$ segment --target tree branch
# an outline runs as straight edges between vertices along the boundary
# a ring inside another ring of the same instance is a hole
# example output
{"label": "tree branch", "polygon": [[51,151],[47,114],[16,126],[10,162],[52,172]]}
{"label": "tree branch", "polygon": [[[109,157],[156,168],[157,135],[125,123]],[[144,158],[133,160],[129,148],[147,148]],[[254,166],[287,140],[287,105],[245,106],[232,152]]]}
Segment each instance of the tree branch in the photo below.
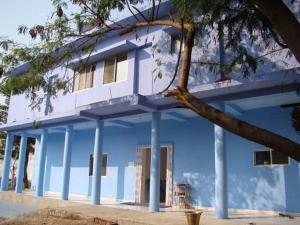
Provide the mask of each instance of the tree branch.
{"label": "tree branch", "polygon": [[126,0],[126,3],[127,7],[132,15],[135,17],[136,21],[140,22],[139,18],[138,18],[134,12],[133,12],[129,3],[128,0]]}
{"label": "tree branch", "polygon": [[300,24],[295,16],[282,0],[254,0],[254,2],[257,7],[262,13],[262,14],[266,16],[272,25],[276,30],[286,44],[294,55],[300,64],[300,45],[299,41],[300,33]]}
{"label": "tree branch", "polygon": [[250,124],[246,122],[233,117],[213,107],[190,94],[187,90],[182,89],[179,87],[176,89],[168,91],[168,96],[172,96],[199,115],[220,126],[231,132],[247,139],[258,143],[271,148],[280,152],[300,162],[300,145],[287,138],[285,138],[277,134]]}
{"label": "tree branch", "polygon": [[174,73],[172,78],[170,82],[166,88],[157,94],[161,94],[163,93],[169,89],[173,83],[177,75],[177,72],[179,67],[181,56],[183,43],[184,37],[184,30],[182,29],[180,44],[180,46],[177,60]]}

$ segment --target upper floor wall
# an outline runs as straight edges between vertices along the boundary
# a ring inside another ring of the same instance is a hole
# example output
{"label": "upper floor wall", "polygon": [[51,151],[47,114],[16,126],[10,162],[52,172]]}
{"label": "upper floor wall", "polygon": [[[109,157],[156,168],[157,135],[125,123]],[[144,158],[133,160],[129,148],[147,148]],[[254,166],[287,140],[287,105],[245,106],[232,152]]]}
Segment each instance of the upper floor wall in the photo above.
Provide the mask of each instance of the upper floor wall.
{"label": "upper floor wall", "polygon": [[[39,110],[30,108],[30,100],[23,95],[15,95],[11,97],[8,116],[8,123],[19,121],[34,120],[38,120],[42,118],[46,115],[64,113],[75,111],[77,108],[94,103],[129,95],[138,94],[146,96],[156,94],[165,89],[173,78],[175,66],[177,61],[178,51],[178,32],[168,27],[153,27],[141,29],[135,32],[110,37],[98,42],[94,51],[87,59],[87,55],[74,55],[73,68],[65,68],[59,67],[46,74],[49,82],[53,82],[56,79],[67,79],[69,82],[69,91],[66,95],[61,92],[55,97],[48,98],[47,94],[39,92],[39,95],[44,96],[44,100]],[[207,67],[202,65],[203,60],[218,60],[219,56],[219,48],[218,43],[211,41],[209,46],[203,47],[206,42],[197,39],[193,49],[191,70],[189,81],[189,88],[192,92],[198,90],[203,85],[215,82],[220,77]],[[266,78],[270,72],[296,67],[298,64],[293,58],[289,59],[289,64],[282,63],[286,53],[282,52],[271,55],[267,55],[263,64],[259,65],[258,70],[259,76],[252,74],[246,78],[242,76],[240,72],[235,71],[231,74],[231,78],[242,83],[254,82],[258,79],[262,79]],[[79,72],[75,68],[82,62],[86,63],[86,67]],[[262,54],[266,51],[257,46],[252,46],[253,50]],[[178,75],[173,84],[177,84]]]}

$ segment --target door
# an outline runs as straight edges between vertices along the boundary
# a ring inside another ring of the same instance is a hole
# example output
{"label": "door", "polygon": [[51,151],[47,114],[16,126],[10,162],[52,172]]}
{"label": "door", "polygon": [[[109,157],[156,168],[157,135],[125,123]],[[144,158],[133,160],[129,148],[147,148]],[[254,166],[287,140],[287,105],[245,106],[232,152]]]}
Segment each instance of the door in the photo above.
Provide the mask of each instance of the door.
{"label": "door", "polygon": [[[135,202],[139,204],[143,204],[148,203],[149,199],[150,179],[150,161],[151,149],[148,147],[140,147],[137,149],[136,164],[136,181],[135,198]],[[172,145],[161,146],[161,167],[160,176],[161,174],[160,183],[160,202],[168,206],[172,206],[173,186],[173,149]]]}

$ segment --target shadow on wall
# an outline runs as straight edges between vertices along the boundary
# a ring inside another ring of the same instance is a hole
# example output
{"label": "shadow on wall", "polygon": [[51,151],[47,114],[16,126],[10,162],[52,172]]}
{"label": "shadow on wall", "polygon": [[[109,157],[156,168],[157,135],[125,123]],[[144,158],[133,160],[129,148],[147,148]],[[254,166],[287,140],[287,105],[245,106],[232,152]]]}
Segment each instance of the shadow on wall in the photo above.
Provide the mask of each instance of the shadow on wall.
{"label": "shadow on wall", "polygon": [[[253,157],[253,151],[266,148],[253,142],[250,142],[235,135],[227,133],[228,147],[227,151],[228,157],[228,165],[229,207],[234,208],[240,208],[257,209],[296,212],[300,212],[299,197],[300,182],[299,179],[299,167],[298,163],[291,159],[289,165],[283,166],[262,166],[260,167],[254,166]],[[277,133],[287,137],[298,142],[299,138],[295,133],[290,123],[290,109],[278,108],[269,108],[245,112],[242,119],[255,124],[261,127],[272,130]]]}
{"label": "shadow on wall", "polygon": [[214,205],[214,176],[211,174],[190,173],[183,173],[183,183],[188,183],[190,186],[190,204],[194,206],[204,206],[209,207]]}
{"label": "shadow on wall", "polygon": [[[196,39],[192,54],[192,58],[189,82],[189,89],[204,84],[213,83],[219,79],[219,65],[211,66],[215,63],[219,64],[219,46],[218,41],[212,41],[212,35],[217,40],[217,36],[214,32],[204,36],[200,39]],[[178,53],[172,54],[171,51],[171,36],[180,34],[170,34],[164,31],[157,41],[152,47],[152,53],[154,60],[154,64],[152,73],[153,81],[153,89],[154,93],[161,91],[168,85],[174,74],[178,57]],[[249,73],[242,74],[243,68],[241,65],[237,65],[234,69],[228,76],[234,80],[238,80],[242,82],[247,82],[262,78],[269,75],[270,72],[297,67],[298,65],[297,61],[292,57],[290,58],[285,57],[287,53],[284,49],[284,51],[275,52],[260,58],[261,59],[257,62],[256,75],[253,71],[249,69]],[[260,43],[253,43],[245,37],[244,46],[248,46],[247,48],[250,54],[256,57],[272,52],[273,48],[266,49],[266,47]],[[226,58],[228,64],[233,53],[227,50]],[[174,82],[174,87],[178,82],[179,76],[177,76]],[[178,75],[180,72],[180,67],[177,74]]]}
{"label": "shadow on wall", "polygon": [[[155,93],[161,91],[166,88],[169,83],[173,77],[177,62],[178,58],[178,53],[171,53],[171,35],[166,32],[162,32],[162,34],[159,38],[156,43],[152,48],[152,55],[154,58],[154,64],[152,74],[153,84],[153,90]],[[202,84],[210,83],[216,80],[216,76],[213,72],[209,71],[207,67],[199,66],[199,63],[196,63],[201,60],[198,59],[200,54],[198,48],[193,48],[193,57],[189,81],[189,86],[191,87],[196,86]],[[180,70],[180,66],[178,69],[177,75],[172,86],[176,86],[178,82]],[[211,58],[215,57],[215,50],[209,54]]]}
{"label": "shadow on wall", "polygon": [[231,186],[231,191],[228,196],[229,200],[229,207],[234,208],[240,208],[262,210],[269,210],[284,211],[286,210],[285,199],[286,199],[285,192],[284,171],[283,167],[271,168],[266,168],[262,167],[260,168],[256,168],[255,174],[253,174],[250,178],[239,173],[229,175]]}
{"label": "shadow on wall", "polygon": [[286,200],[286,205],[287,211],[292,212],[300,212],[299,197],[300,184],[299,175],[300,169],[300,165],[297,161],[291,160],[291,165],[289,166],[285,166],[284,169],[285,192]]}

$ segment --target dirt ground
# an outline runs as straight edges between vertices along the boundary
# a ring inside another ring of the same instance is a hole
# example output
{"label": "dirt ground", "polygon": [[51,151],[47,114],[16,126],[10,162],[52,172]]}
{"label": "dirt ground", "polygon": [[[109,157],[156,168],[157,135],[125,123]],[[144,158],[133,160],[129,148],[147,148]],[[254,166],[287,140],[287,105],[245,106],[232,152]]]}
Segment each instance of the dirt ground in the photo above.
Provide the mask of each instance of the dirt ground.
{"label": "dirt ground", "polygon": [[106,221],[100,218],[94,217],[84,217],[78,213],[75,213],[64,210],[58,209],[52,209],[43,209],[37,212],[33,213],[24,214],[23,216],[18,217],[14,219],[6,219],[0,216],[0,225],[117,225],[117,223],[112,221]]}

